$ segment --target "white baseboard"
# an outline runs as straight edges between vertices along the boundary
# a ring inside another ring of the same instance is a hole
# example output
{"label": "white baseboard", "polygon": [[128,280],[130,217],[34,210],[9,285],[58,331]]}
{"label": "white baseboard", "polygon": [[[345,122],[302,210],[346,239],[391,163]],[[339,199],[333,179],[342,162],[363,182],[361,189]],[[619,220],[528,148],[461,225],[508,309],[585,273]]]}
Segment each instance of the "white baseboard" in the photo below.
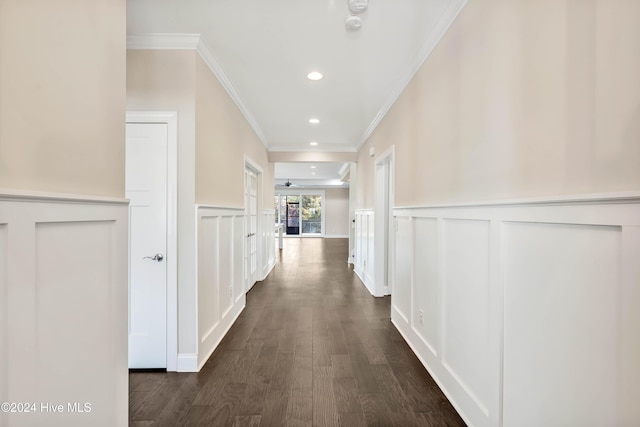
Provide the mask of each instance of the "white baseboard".
{"label": "white baseboard", "polygon": [[268,276],[271,272],[275,266],[275,259],[273,259],[266,270],[266,273],[264,273],[262,278],[258,279],[261,281],[264,281]]}
{"label": "white baseboard", "polygon": [[198,361],[197,363],[198,358],[197,354],[178,354],[177,362],[177,372],[199,372]]}
{"label": "white baseboard", "polygon": [[227,313],[223,317],[225,325],[223,329],[216,340],[213,344],[211,348],[207,352],[206,357],[202,358],[202,359],[198,366],[196,359],[197,368],[196,372],[199,372],[209,359],[219,345],[222,340],[226,335],[244,309],[246,304],[242,304],[237,304]]}

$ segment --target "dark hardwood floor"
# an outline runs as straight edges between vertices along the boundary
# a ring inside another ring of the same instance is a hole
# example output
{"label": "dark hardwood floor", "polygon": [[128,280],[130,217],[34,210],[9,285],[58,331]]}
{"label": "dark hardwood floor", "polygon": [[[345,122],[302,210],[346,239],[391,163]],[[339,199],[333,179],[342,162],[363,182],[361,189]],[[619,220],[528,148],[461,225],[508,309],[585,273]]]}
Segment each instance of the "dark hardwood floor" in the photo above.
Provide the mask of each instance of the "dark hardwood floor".
{"label": "dark hardwood floor", "polygon": [[390,298],[373,298],[346,263],[348,248],[347,239],[285,239],[285,248],[278,256],[276,267],[264,282],[258,282],[247,296],[246,308],[200,373],[130,373],[130,426],[395,426],[461,426],[465,425],[446,398],[390,322]]}

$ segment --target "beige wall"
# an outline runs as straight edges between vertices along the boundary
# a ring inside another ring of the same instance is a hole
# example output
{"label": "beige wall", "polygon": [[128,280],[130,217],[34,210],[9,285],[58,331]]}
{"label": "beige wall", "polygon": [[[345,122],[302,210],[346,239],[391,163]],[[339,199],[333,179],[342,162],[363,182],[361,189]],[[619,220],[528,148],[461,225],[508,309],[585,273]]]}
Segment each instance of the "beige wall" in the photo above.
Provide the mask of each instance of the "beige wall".
{"label": "beige wall", "polygon": [[324,209],[325,221],[325,236],[341,236],[345,237],[349,235],[349,189],[326,189],[325,192]]}
{"label": "beige wall", "polygon": [[59,2],[4,0],[0,4],[0,188],[117,197],[124,197],[124,144],[126,9],[124,0],[97,0],[88,3],[82,0],[66,0],[63,8]]}
{"label": "beige wall", "polygon": [[263,198],[265,207],[271,207],[273,203],[273,164],[269,163],[266,149],[226,91],[201,57],[197,54],[196,63],[196,89],[195,93],[196,125],[196,200],[198,204],[240,208],[244,208],[244,168],[245,156],[263,169]]}
{"label": "beige wall", "polygon": [[274,163],[283,162],[349,162],[357,160],[357,153],[353,152],[334,152],[312,151],[303,151],[299,152],[269,152],[269,160]]}
{"label": "beige wall", "polygon": [[396,207],[447,202],[490,200],[640,190],[640,1],[618,0],[554,0],[524,1],[487,0],[468,4],[359,153],[360,190],[358,194],[359,207],[373,207],[374,159],[367,156],[371,145],[381,154],[392,143],[396,148]]}

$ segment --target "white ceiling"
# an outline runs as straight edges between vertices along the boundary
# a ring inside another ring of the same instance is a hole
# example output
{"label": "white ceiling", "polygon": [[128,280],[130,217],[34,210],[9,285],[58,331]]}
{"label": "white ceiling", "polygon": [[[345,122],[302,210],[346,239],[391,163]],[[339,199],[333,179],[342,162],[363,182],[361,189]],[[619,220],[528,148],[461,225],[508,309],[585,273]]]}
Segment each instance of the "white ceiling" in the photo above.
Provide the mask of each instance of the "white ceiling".
{"label": "white ceiling", "polygon": [[[371,0],[367,11],[362,16],[362,28],[354,33],[345,29],[345,20],[349,14],[348,0],[127,0],[127,31],[129,36],[164,33],[199,34],[227,79],[226,83],[237,103],[267,147],[272,151],[292,150],[355,151],[366,139],[463,6],[466,0]],[[326,78],[316,83],[305,78],[312,69],[322,72]],[[318,125],[309,124],[308,120],[313,117],[321,119]],[[318,141],[318,147],[310,147],[309,141]]]}
{"label": "white ceiling", "polygon": [[283,188],[283,185],[288,181],[298,186],[305,188],[348,188],[350,184],[340,181],[340,171],[345,163],[325,162],[319,162],[317,163],[308,162],[304,163],[275,163],[274,170],[275,184],[277,188]]}
{"label": "white ceiling", "polygon": [[274,177],[277,179],[291,180],[298,179],[340,179],[339,171],[343,167],[343,163],[322,162],[320,163],[276,163],[274,169]]}

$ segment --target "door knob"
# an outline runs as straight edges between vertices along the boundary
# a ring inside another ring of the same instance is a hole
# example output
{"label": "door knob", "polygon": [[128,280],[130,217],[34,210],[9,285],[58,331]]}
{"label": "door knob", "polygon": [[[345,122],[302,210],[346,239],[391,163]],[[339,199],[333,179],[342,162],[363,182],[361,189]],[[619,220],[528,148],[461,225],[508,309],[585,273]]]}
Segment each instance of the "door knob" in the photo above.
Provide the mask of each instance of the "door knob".
{"label": "door knob", "polygon": [[162,262],[164,258],[163,255],[158,253],[152,257],[150,256],[146,256],[142,259],[150,259],[158,262]]}

